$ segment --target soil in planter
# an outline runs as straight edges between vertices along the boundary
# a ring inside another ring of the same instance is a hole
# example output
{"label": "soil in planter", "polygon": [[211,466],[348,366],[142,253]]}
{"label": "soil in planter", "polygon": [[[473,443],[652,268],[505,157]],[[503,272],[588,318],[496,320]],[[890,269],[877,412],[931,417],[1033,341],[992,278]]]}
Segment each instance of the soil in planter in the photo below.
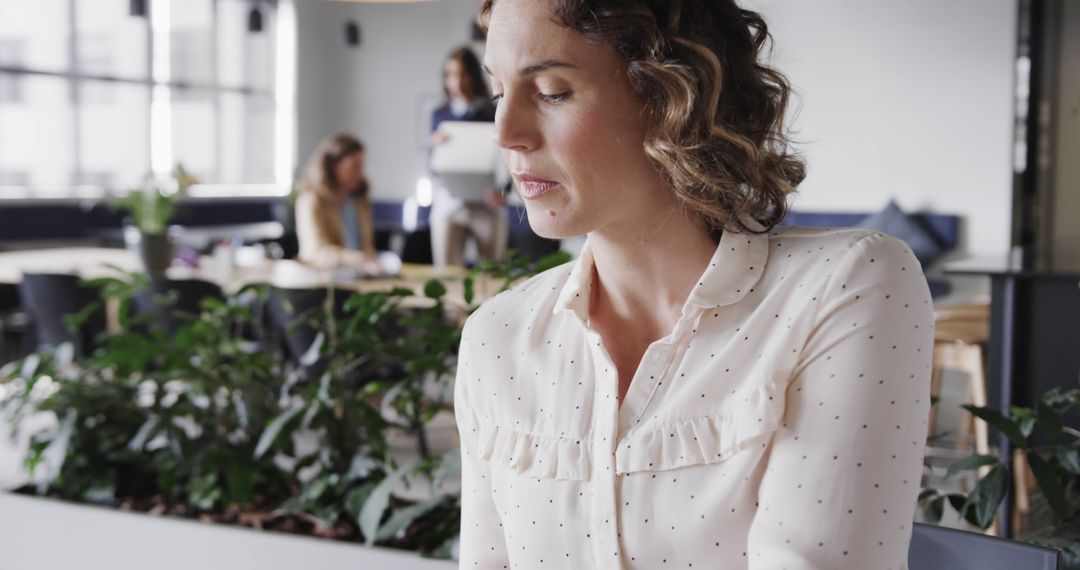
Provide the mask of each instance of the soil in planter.
{"label": "soil in planter", "polygon": [[[235,506],[219,511],[202,511],[185,502],[170,502],[161,496],[122,499],[101,503],[89,503],[77,500],[69,495],[56,491],[48,491],[46,497],[72,503],[103,507],[155,516],[193,520],[210,523],[225,524],[261,530],[332,539],[344,542],[363,543],[363,537],[357,525],[352,521],[342,518],[332,527],[326,527],[314,516],[276,513],[273,505],[260,496],[252,505]],[[404,533],[379,545],[427,554],[441,545],[440,538],[457,535],[459,527],[459,510],[444,506],[436,509],[415,521]],[[20,495],[39,496],[34,486],[24,486],[12,492]]]}

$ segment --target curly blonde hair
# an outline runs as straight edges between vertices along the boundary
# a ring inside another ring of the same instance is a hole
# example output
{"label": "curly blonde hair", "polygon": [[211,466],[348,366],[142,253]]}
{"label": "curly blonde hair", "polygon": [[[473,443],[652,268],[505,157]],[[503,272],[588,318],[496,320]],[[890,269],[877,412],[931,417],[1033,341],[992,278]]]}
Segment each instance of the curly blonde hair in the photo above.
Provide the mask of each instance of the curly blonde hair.
{"label": "curly blonde hair", "polygon": [[[787,214],[787,198],[805,178],[805,164],[792,150],[783,124],[791,90],[785,76],[761,61],[771,36],[761,15],[738,7],[734,0],[549,0],[554,21],[592,41],[612,45],[625,60],[633,86],[644,100],[652,125],[645,142],[645,152],[669,182],[685,208],[697,215],[714,235],[726,230],[761,234],[777,225]],[[486,31],[495,0],[485,0],[478,16],[479,25]],[[745,223],[749,218],[761,225]]]}

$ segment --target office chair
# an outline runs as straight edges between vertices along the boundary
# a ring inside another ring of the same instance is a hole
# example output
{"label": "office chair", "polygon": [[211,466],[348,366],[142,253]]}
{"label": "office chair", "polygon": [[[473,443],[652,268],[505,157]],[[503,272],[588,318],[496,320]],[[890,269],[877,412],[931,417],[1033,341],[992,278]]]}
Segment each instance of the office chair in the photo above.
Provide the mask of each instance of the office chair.
{"label": "office chair", "polygon": [[84,356],[90,354],[96,346],[96,337],[106,330],[106,317],[104,304],[95,309],[76,331],[68,327],[66,318],[82,311],[91,304],[100,301],[100,294],[96,289],[84,287],[79,277],[65,274],[25,273],[18,289],[23,305],[31,317],[36,340],[36,350],[48,350],[66,342],[73,343],[77,355]]}
{"label": "office chair", "polygon": [[991,536],[931,525],[915,523],[909,550],[909,570],[1060,570],[1061,566],[1060,553],[1053,549]]}

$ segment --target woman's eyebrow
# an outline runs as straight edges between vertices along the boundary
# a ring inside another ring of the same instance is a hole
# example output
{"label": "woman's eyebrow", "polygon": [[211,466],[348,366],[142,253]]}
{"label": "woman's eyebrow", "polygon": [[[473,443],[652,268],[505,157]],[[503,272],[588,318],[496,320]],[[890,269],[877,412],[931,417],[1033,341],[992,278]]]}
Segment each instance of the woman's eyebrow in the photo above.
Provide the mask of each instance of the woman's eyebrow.
{"label": "woman's eyebrow", "polygon": [[[522,68],[518,72],[519,75],[529,75],[534,74],[554,68],[565,68],[576,69],[579,67],[571,63],[550,59],[546,59],[539,62],[528,65]],[[490,75],[494,75],[486,63],[484,63],[482,68]]]}

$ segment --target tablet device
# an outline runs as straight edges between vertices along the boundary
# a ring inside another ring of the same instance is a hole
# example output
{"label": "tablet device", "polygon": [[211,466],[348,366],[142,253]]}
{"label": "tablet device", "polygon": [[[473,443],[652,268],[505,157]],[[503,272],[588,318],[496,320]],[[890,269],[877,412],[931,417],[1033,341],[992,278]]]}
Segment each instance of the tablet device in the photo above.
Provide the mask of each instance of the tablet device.
{"label": "tablet device", "polygon": [[447,135],[448,139],[443,143],[435,146],[432,151],[431,168],[442,184],[453,197],[469,201],[482,201],[490,189],[496,186],[495,174],[500,157],[495,140],[495,127],[493,122],[443,121],[436,130]]}

